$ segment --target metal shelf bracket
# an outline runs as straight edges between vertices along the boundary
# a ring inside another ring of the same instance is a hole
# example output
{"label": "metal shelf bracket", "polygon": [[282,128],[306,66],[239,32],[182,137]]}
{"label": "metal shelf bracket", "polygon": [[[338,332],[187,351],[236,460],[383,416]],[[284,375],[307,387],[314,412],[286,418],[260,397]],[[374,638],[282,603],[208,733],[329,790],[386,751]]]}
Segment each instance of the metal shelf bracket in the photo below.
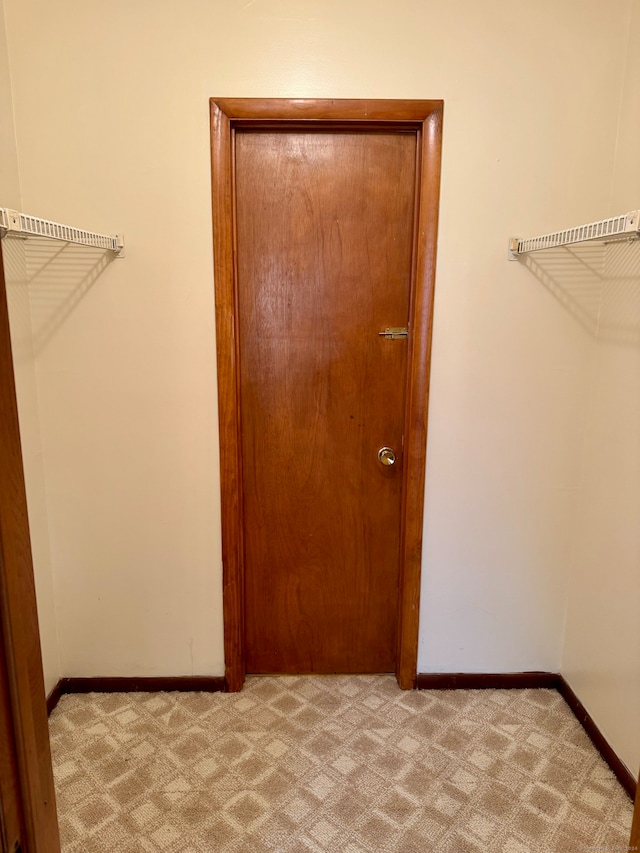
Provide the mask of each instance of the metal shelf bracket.
{"label": "metal shelf bracket", "polygon": [[13,236],[20,236],[25,237],[32,236],[48,238],[76,244],[98,248],[113,252],[116,256],[123,257],[124,241],[122,235],[109,236],[97,233],[28,215],[6,208],[0,208],[0,237]]}
{"label": "metal shelf bracket", "polygon": [[632,241],[640,238],[640,210],[634,210],[622,215],[536,237],[526,238],[513,237],[509,239],[508,254],[508,260],[518,260],[520,255],[536,251],[590,241],[597,241],[606,242],[624,240]]}

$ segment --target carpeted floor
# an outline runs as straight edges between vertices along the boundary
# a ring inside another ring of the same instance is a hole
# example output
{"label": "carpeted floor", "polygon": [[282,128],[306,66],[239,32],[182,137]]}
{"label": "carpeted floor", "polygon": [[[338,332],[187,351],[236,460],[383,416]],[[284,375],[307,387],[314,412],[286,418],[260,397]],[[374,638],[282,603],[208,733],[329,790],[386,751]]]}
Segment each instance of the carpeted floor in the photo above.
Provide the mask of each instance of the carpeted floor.
{"label": "carpeted floor", "polygon": [[338,851],[342,853],[568,853],[627,850],[633,806],[557,692],[550,690],[503,690],[402,692],[390,676],[251,677],[240,694],[164,693],[65,695],[49,720],[64,853],[260,853],[264,851]]}

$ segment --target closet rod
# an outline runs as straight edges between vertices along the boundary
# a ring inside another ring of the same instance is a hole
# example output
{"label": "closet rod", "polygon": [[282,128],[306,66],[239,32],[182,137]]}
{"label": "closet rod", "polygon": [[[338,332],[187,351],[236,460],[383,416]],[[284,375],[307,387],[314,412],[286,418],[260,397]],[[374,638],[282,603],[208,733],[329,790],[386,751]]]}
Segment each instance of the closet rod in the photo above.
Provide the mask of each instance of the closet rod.
{"label": "closet rod", "polygon": [[640,237],[640,211],[636,210],[618,216],[544,235],[525,239],[517,237],[510,238],[508,256],[510,260],[517,260],[519,255],[531,252],[583,242],[600,240],[598,241],[620,240],[624,239],[633,240]]}
{"label": "closet rod", "polygon": [[0,208],[0,237],[11,236],[33,236],[49,238],[111,251],[119,256],[124,246],[124,241],[121,235],[112,236],[96,233],[32,216],[7,208]]}

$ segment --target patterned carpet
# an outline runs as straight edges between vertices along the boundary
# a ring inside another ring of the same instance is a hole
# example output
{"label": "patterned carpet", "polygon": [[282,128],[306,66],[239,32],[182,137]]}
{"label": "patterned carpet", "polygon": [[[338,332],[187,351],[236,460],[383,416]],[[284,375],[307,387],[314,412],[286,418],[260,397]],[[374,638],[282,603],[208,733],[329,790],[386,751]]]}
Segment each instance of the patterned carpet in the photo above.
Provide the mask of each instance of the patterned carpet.
{"label": "patterned carpet", "polygon": [[627,850],[633,805],[595,750],[559,694],[552,690],[400,691],[392,676],[331,677],[252,677],[240,694],[169,693],[89,694],[63,697],[49,720],[64,853],[261,853],[265,851],[339,851],[343,853],[529,853]]}

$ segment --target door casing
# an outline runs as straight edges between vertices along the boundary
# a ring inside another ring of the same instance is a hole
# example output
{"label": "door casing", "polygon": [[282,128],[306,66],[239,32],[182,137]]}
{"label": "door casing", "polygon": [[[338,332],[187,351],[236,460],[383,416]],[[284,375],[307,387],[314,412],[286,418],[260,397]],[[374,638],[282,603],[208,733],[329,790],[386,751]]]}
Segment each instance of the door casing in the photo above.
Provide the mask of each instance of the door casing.
{"label": "door casing", "polygon": [[409,325],[399,572],[399,601],[396,675],[400,688],[413,689],[416,682],[429,385],[442,139],[443,101],[431,100],[215,99],[210,99],[213,225],[221,485],[224,638],[226,687],[230,691],[241,690],[245,677],[244,620],[244,567],[241,416],[239,398],[239,352],[237,334],[237,272],[235,259],[234,136],[236,129],[257,128],[289,129],[314,127],[328,130],[380,129],[417,132],[418,161],[416,207]]}
{"label": "door casing", "polygon": [[[0,751],[0,793],[4,799],[0,808],[11,809],[12,815],[5,814],[6,824],[20,827],[21,847],[24,853],[59,853],[60,845],[50,747],[27,507],[4,271],[0,244],[0,654],[2,658],[0,685],[4,721]],[[14,845],[16,831],[6,842]]]}

